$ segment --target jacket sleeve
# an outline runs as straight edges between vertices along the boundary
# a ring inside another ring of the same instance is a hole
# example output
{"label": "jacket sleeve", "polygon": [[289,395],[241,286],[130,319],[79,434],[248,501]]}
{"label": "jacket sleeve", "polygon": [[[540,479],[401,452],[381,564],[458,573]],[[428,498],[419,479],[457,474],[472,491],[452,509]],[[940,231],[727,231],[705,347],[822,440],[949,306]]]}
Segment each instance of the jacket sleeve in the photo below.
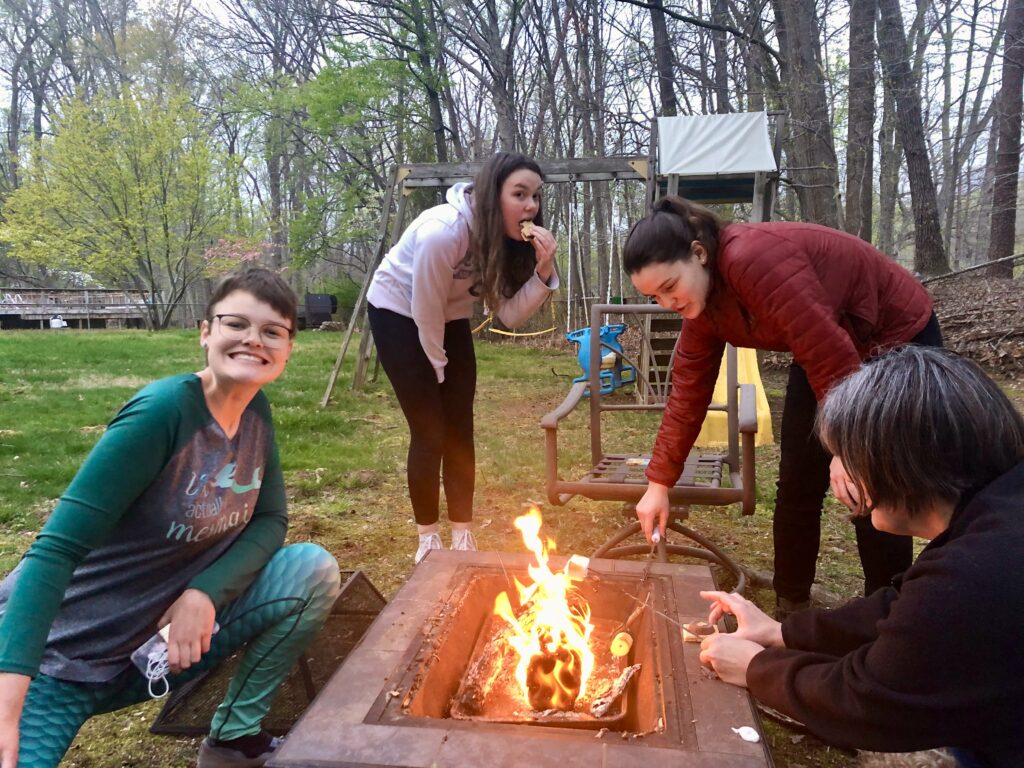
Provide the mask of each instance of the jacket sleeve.
{"label": "jacket sleeve", "polygon": [[649,481],[671,486],[678,480],[687,457],[699,433],[712,399],[725,345],[724,341],[713,334],[706,322],[699,318],[692,321],[685,321],[677,343],[673,363],[671,392],[662,419],[646,474]]}
{"label": "jacket sleeve", "polygon": [[[866,625],[852,628],[848,644],[875,634],[875,638],[841,655],[809,649],[769,648],[756,655],[747,670],[748,688],[758,699],[803,723],[824,740],[841,746],[882,751],[910,751],[940,746],[981,745],[1007,739],[1008,716],[1018,712],[1005,704],[1024,694],[1019,639],[1022,628],[1020,599],[994,585],[991,574],[975,566],[982,559],[961,551],[955,558],[931,558],[925,553],[911,569],[897,600],[890,600],[888,615],[872,625],[873,611],[865,609],[859,617]],[[787,643],[793,638],[793,617],[783,630]],[[824,643],[842,652],[842,644]],[[853,612],[844,618],[852,622],[857,616]],[[873,606],[879,608],[885,601],[885,596]],[[808,645],[813,636],[801,638]]]}
{"label": "jacket sleeve", "polygon": [[218,609],[243,592],[269,560],[283,546],[288,523],[284,482],[276,443],[272,438],[267,453],[266,470],[252,518],[228,549],[215,561],[192,579],[188,586],[206,592]]}
{"label": "jacket sleeve", "polygon": [[116,415],[77,473],[24,558],[16,584],[0,620],[0,671],[34,676],[38,671],[50,627],[59,610],[74,570],[91,551],[106,541],[128,508],[160,474],[175,449],[177,406],[169,399],[145,390],[134,398]]}
{"label": "jacket sleeve", "polygon": [[[803,367],[818,400],[822,399],[832,385],[859,367],[862,361],[852,339],[839,324],[839,309],[834,306],[806,253],[790,241],[765,235],[767,246],[757,254],[734,259],[727,278],[740,300],[759,320],[771,323],[778,328],[787,347],[792,352],[796,362]],[[842,259],[842,254],[836,253],[833,258]]]}
{"label": "jacket sleeve", "polygon": [[559,288],[559,279],[557,271],[553,271],[549,281],[545,282],[534,272],[531,276],[512,297],[502,303],[497,312],[498,317],[505,326],[513,328],[523,325],[541,307],[543,303],[553,292]]}
{"label": "jacket sleeve", "polygon": [[899,595],[892,587],[877,590],[870,597],[855,599],[836,609],[811,609],[800,611],[786,619],[782,627],[785,648],[816,651],[835,656],[841,656],[877,639],[878,635],[877,624],[888,616],[891,604]]}
{"label": "jacket sleeve", "polygon": [[443,382],[447,357],[443,344],[444,338],[445,310],[454,277],[454,267],[461,259],[464,251],[456,235],[446,228],[425,223],[417,234],[413,259],[411,308],[413,319],[417,326],[420,343],[436,374],[438,382]]}

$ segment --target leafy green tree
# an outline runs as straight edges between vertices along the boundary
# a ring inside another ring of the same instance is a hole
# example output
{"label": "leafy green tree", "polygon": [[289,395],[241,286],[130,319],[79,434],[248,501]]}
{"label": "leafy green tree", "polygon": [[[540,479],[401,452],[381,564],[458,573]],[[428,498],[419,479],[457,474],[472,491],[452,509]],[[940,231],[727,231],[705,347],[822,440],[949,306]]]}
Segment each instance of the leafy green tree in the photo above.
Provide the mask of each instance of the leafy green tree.
{"label": "leafy green tree", "polygon": [[96,96],[90,101],[69,100],[55,126],[54,136],[36,144],[21,187],[7,199],[0,239],[9,243],[15,258],[53,268],[74,269],[88,274],[104,283],[146,291],[147,321],[152,329],[165,329],[192,282],[228,267],[232,259],[210,246],[225,234],[224,193],[218,177],[223,163],[207,141],[208,128],[183,94],[144,99],[126,88],[118,98]]}

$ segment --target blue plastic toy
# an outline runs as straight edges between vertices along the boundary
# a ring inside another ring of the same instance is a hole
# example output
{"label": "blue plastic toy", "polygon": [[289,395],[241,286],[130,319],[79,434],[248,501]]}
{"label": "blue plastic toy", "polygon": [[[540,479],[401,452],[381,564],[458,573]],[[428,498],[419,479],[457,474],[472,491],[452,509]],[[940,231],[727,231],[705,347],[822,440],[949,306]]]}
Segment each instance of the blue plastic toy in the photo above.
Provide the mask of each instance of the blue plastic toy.
{"label": "blue plastic toy", "polygon": [[[634,367],[623,363],[623,349],[617,337],[627,328],[624,323],[601,325],[600,334],[602,365],[599,374],[601,383],[600,394],[606,395],[619,388],[635,382],[636,372]],[[577,382],[590,382],[590,343],[591,327],[586,327],[565,334],[569,342],[577,345],[577,358],[583,373],[572,381]],[[614,355],[613,362],[607,359]]]}

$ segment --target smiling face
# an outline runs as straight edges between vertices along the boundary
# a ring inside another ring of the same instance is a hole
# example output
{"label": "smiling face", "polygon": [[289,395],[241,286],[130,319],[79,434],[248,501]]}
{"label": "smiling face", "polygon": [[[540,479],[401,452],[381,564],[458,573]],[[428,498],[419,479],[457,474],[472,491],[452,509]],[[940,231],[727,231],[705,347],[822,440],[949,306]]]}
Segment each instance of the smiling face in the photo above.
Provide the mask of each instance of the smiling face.
{"label": "smiling face", "polygon": [[213,320],[204,320],[201,327],[201,345],[207,349],[208,369],[218,383],[258,388],[275,380],[282,372],[291,353],[293,342],[290,322],[267,304],[246,291],[236,290],[229,294],[212,308]]}
{"label": "smiling face", "polygon": [[537,173],[527,168],[521,168],[510,173],[503,183],[500,192],[500,203],[505,232],[508,237],[517,240],[524,240],[520,224],[524,221],[533,221],[540,209],[542,179]]}
{"label": "smiling face", "polygon": [[676,313],[689,320],[695,319],[704,311],[710,287],[710,274],[705,264],[707,259],[703,247],[698,243],[694,243],[692,257],[687,261],[680,260],[669,262],[651,263],[631,275],[632,283],[641,294],[653,299],[661,306]]}

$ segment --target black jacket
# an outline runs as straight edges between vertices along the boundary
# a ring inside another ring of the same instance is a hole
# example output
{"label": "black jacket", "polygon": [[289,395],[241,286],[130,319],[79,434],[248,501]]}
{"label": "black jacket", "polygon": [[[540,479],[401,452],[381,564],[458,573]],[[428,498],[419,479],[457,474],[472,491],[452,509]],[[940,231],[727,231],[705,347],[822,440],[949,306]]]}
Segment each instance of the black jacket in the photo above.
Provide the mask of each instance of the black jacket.
{"label": "black jacket", "polygon": [[1024,466],[1022,462],[959,505],[947,530],[930,543],[896,585],[832,611],[817,609],[797,613],[782,625],[786,648],[768,648],[753,659],[747,671],[748,688],[759,700],[801,721],[827,742],[846,747],[892,752],[944,747],[966,748],[991,766],[1024,766]]}

